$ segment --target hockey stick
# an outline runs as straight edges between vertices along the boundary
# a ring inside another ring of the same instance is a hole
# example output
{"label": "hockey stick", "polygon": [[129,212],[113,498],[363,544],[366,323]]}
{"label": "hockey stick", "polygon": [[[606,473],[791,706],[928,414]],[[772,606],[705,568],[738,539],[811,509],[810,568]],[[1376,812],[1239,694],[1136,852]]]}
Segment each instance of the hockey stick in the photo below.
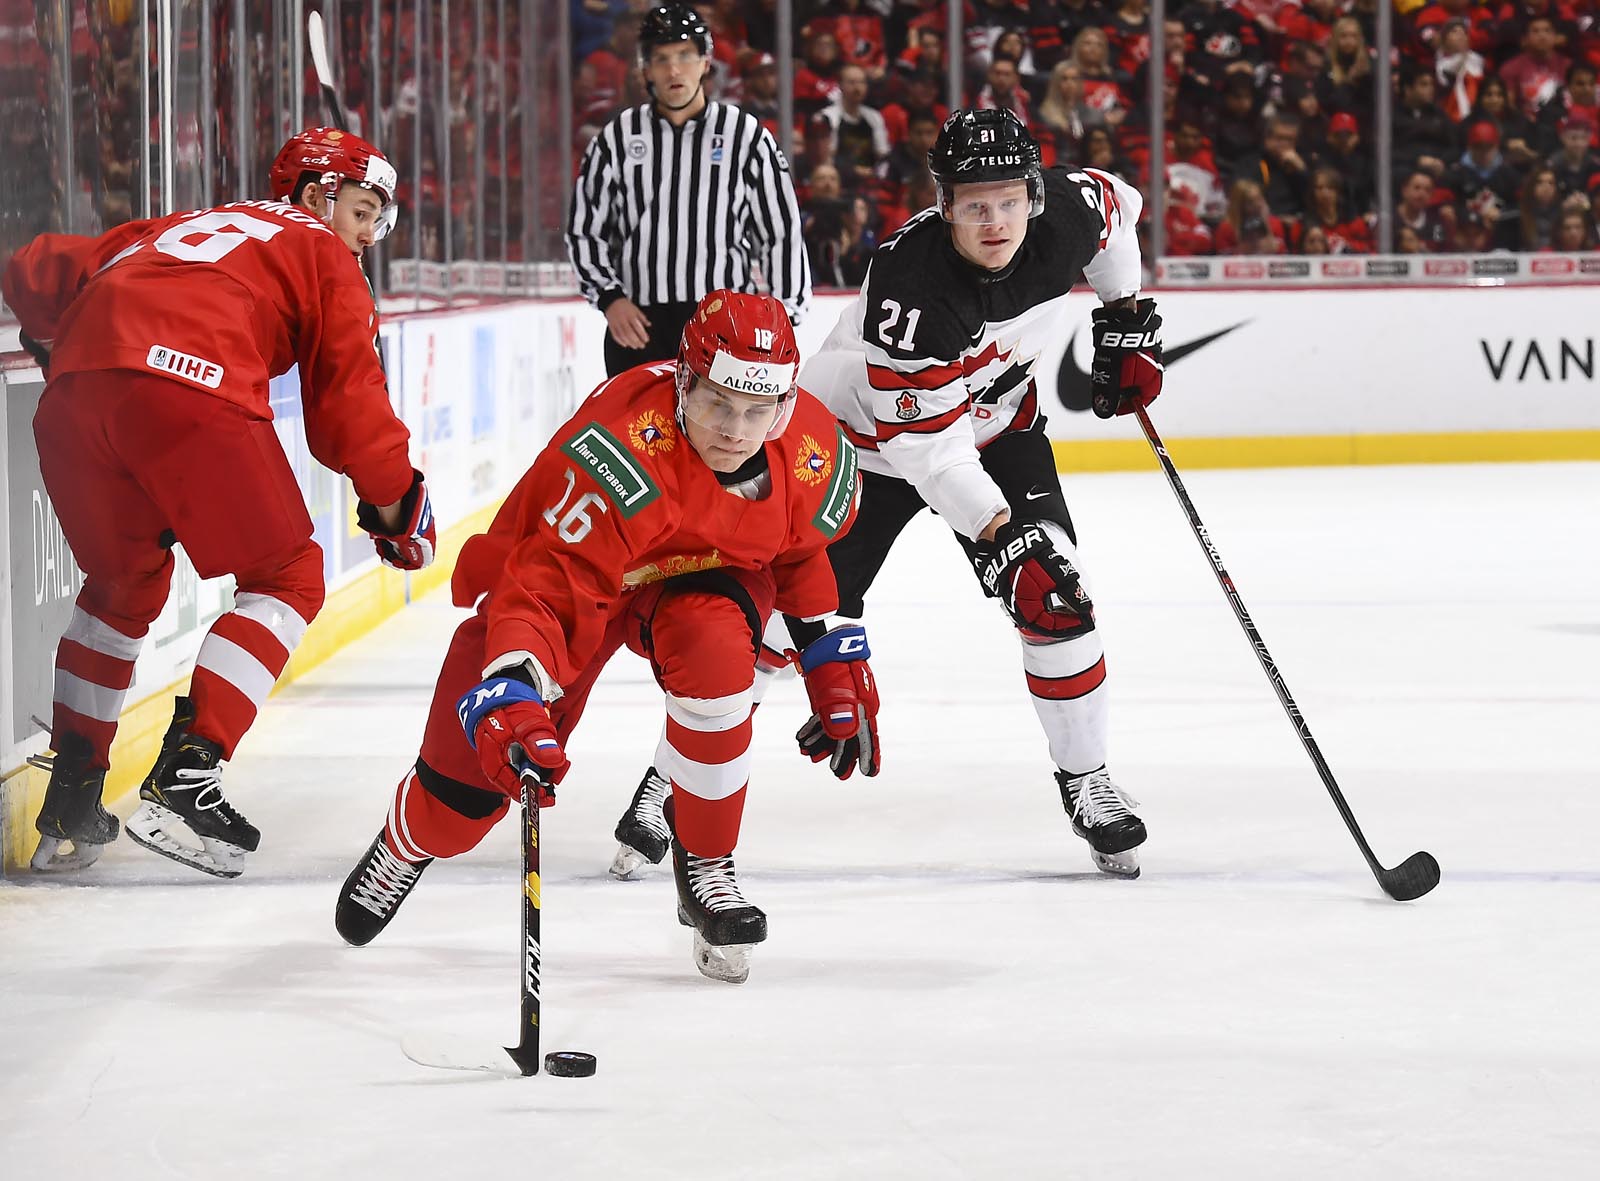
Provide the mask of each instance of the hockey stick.
{"label": "hockey stick", "polygon": [[538,1074],[542,1063],[546,1073],[567,1077],[587,1077],[596,1071],[594,1055],[578,1051],[555,1051],[540,1059],[541,888],[539,826],[541,782],[535,769],[524,764],[519,770],[522,808],[521,843],[522,892],[519,995],[519,1034],[517,1044],[497,1053],[487,1045],[422,1034],[407,1034],[402,1040],[402,1050],[414,1063],[435,1068],[479,1071],[510,1077],[526,1077]]}
{"label": "hockey stick", "polygon": [[519,995],[519,1034],[517,1044],[498,1053],[486,1044],[430,1034],[406,1034],[402,1039],[402,1049],[408,1058],[421,1065],[444,1069],[473,1070],[513,1077],[534,1075],[539,1071],[540,1006],[540,951],[541,882],[539,870],[539,814],[538,779],[531,767],[521,770],[521,850],[522,890]]}
{"label": "hockey stick", "polygon": [[319,81],[323,101],[329,118],[335,127],[341,130],[349,130],[349,121],[346,111],[337,91],[328,55],[324,23],[320,12],[312,10],[307,17],[307,38],[314,69]]}
{"label": "hockey stick", "polygon": [[1435,858],[1426,851],[1416,852],[1392,870],[1382,866],[1375,856],[1318,747],[1307,724],[1225,568],[1220,555],[1203,524],[1166,449],[1143,407],[1135,409],[1138,421],[1188,519],[1192,531],[1208,557],[1214,573],[1290,721],[1345,824],[1382,889],[1394,900],[1413,900],[1431,891],[1440,881],[1440,868]]}

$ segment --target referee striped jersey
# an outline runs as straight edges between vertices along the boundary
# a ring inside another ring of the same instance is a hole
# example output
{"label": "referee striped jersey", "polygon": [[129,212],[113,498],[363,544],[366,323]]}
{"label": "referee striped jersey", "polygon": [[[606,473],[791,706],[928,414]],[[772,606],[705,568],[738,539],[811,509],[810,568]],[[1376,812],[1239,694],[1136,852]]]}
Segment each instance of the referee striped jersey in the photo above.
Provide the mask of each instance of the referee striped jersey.
{"label": "referee striped jersey", "polygon": [[602,309],[622,294],[641,306],[695,301],[717,287],[752,292],[756,274],[797,320],[811,301],[811,278],[794,190],[787,165],[773,138],[753,115],[719,101],[709,101],[702,112],[677,129],[648,103],[620,112],[597,134],[585,151],[566,232],[569,254],[585,297]]}

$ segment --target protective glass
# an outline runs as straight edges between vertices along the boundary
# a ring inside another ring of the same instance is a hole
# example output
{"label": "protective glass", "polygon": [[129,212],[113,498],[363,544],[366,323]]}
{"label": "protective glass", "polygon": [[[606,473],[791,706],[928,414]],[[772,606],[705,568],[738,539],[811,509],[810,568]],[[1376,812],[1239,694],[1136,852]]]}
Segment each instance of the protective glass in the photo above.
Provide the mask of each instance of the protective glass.
{"label": "protective glass", "polygon": [[792,398],[788,396],[752,395],[735,392],[702,378],[696,378],[679,400],[684,419],[708,431],[746,443],[764,441],[772,437],[789,416]]}
{"label": "protective glass", "polygon": [[1036,175],[986,183],[937,184],[941,214],[947,222],[959,224],[1000,224],[1038,217],[1044,211],[1044,193],[1042,179]]}

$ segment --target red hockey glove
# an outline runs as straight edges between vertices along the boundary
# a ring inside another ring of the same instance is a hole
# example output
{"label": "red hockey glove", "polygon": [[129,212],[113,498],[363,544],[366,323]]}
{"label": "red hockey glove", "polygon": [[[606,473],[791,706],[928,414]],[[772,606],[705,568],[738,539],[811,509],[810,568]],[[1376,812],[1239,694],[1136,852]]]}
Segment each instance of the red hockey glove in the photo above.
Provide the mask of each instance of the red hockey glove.
{"label": "red hockey glove", "polygon": [[1016,626],[1027,633],[1048,637],[1063,637],[1083,632],[1093,625],[1093,605],[1070,561],[1058,552],[1041,522],[1012,520],[999,527],[992,543],[980,542],[973,564],[988,594],[999,597]]}
{"label": "red hockey glove", "polygon": [[433,562],[436,546],[436,532],[433,511],[422,473],[414,470],[412,484],[400,502],[402,525],[398,531],[390,533],[381,525],[376,507],[364,501],[358,501],[357,522],[373,539],[381,563],[396,569],[412,571],[423,569]]}
{"label": "red hockey glove", "polygon": [[519,768],[530,765],[540,779],[539,802],[542,807],[554,804],[553,786],[563,778],[570,765],[544,702],[534,687],[513,676],[501,674],[487,678],[457,702],[457,713],[468,740],[477,753],[486,777],[511,798],[520,796]]}
{"label": "red hockey glove", "polygon": [[863,627],[847,626],[833,629],[811,643],[793,658],[801,672],[814,713],[796,737],[802,751],[815,763],[827,759],[835,777],[847,780],[858,766],[867,777],[878,775],[881,759],[876,720],[879,704],[875,681],[867,661],[871,655]]}
{"label": "red hockey glove", "polygon": [[1148,406],[1160,394],[1164,372],[1160,330],[1162,322],[1152,299],[1142,299],[1132,307],[1103,306],[1091,312],[1094,353],[1091,369],[1091,406],[1098,417],[1105,418],[1132,413],[1135,409]]}

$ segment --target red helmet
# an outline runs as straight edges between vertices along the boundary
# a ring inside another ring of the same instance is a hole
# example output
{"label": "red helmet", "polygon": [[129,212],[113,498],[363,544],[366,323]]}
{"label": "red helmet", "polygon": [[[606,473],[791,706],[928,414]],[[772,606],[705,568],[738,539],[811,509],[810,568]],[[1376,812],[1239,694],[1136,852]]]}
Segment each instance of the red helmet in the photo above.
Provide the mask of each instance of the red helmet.
{"label": "red helmet", "polygon": [[680,411],[696,377],[739,395],[779,398],[781,410],[765,438],[779,438],[792,416],[799,354],[788,314],[781,303],[771,296],[741,293],[721,289],[710,292],[701,300],[683,332],[676,375]]}
{"label": "red helmet", "polygon": [[268,171],[273,197],[288,202],[301,176],[307,172],[314,173],[333,198],[343,183],[349,182],[375,193],[381,199],[383,208],[374,231],[375,238],[382,240],[393,227],[397,213],[396,196],[397,174],[391,163],[370,143],[352,133],[329,127],[314,127],[292,136],[281,149]]}

